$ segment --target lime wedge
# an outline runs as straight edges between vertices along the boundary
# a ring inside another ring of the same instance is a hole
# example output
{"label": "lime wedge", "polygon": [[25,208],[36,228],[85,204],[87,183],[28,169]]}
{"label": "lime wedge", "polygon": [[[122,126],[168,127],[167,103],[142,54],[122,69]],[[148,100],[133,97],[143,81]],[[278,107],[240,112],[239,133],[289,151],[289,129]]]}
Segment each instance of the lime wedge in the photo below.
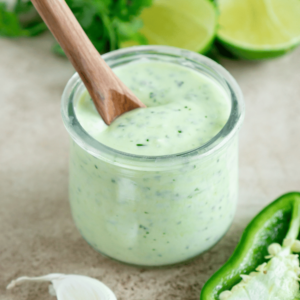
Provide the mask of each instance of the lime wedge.
{"label": "lime wedge", "polygon": [[300,0],[219,0],[218,3],[220,14],[219,19],[218,38],[221,43],[233,53],[242,58],[249,59],[263,59],[275,57],[282,55],[291,50],[300,44]]}
{"label": "lime wedge", "polygon": [[[215,6],[212,1],[208,0],[157,0],[153,2],[152,6],[143,10],[140,17],[143,22],[143,27],[139,30],[146,38],[149,44],[156,45],[167,45],[186,49],[197,52],[203,53],[207,52],[212,44],[216,34],[217,22],[217,11]],[[135,42],[127,42],[122,44],[122,47],[133,45]]]}

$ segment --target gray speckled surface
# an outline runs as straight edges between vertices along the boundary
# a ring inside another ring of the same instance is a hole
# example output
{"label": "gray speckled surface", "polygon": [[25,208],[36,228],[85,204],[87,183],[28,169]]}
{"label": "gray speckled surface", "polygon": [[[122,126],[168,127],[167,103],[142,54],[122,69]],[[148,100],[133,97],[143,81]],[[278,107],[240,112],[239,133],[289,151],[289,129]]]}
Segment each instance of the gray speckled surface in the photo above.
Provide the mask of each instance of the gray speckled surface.
{"label": "gray speckled surface", "polygon": [[69,63],[65,59],[54,56],[49,50],[53,41],[48,33],[37,38],[16,40],[0,39],[0,100],[1,104],[0,115],[0,255],[0,300],[37,300],[52,299],[47,290],[47,284],[25,284],[11,291],[5,291],[5,286],[14,278],[24,275],[36,276],[53,272],[82,274],[95,277],[101,280],[113,290],[119,300],[155,300],[172,299],[191,300],[198,299],[202,285],[230,256],[244,228],[251,219],[261,208],[281,194],[293,190],[300,190],[300,49],[279,59],[263,62],[223,61],[224,65],[238,81],[244,93],[246,102],[246,119],[240,135],[240,192],[238,209],[232,227],[223,239],[212,249],[189,264],[170,268],[158,269],[140,269],[120,264],[98,254],[87,245],[75,228],[71,218],[67,196],[68,156],[68,136],[63,126],[60,115],[60,95],[73,70]]}

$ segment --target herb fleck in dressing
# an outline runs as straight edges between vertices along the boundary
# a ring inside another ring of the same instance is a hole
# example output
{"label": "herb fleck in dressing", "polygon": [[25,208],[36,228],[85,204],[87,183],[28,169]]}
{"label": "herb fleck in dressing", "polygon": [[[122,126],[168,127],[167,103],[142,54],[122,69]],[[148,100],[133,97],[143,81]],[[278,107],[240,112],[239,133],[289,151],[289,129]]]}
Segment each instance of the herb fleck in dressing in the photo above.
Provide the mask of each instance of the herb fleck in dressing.
{"label": "herb fleck in dressing", "polygon": [[146,104],[147,108],[137,109],[124,114],[117,119],[108,127],[99,116],[89,95],[85,93],[80,100],[76,108],[77,117],[82,126],[89,134],[102,143],[112,148],[132,154],[152,156],[174,154],[198,148],[207,142],[221,130],[228,119],[230,112],[230,103],[227,95],[217,83],[205,76],[191,69],[176,64],[157,62],[139,62],[113,69],[120,79],[131,89],[140,100]]}
{"label": "herb fleck in dressing", "polygon": [[[167,163],[162,165],[158,160],[154,160],[151,168],[146,168],[138,160],[132,161],[130,166],[110,163],[91,155],[73,141],[71,145],[70,166],[70,201],[74,220],[84,238],[98,251],[115,259],[137,265],[152,266],[172,264],[189,259],[203,252],[215,244],[227,230],[232,220],[237,198],[237,134],[225,144],[201,159],[185,159],[175,167]],[[76,115],[83,128],[95,139],[112,148],[131,154],[151,156],[168,155],[192,150],[206,143],[219,132],[228,120],[231,107],[230,100],[221,86],[206,76],[189,68],[171,63],[144,60],[139,62],[131,63],[115,68],[115,72],[126,85],[146,104],[147,108],[133,110],[119,117],[108,127],[99,116],[87,92],[84,92],[75,104]]]}

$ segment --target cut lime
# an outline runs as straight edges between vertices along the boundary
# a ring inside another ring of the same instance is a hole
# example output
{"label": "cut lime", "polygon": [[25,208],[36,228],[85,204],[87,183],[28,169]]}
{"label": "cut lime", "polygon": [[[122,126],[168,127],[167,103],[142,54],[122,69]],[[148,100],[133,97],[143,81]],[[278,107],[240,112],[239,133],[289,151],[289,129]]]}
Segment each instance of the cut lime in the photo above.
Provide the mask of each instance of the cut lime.
{"label": "cut lime", "polygon": [[300,44],[300,0],[219,0],[218,4],[220,12],[218,35],[218,40],[233,53],[242,58],[249,59],[262,59],[276,57],[281,55],[291,50]]}
{"label": "cut lime", "polygon": [[[146,38],[149,44],[156,45],[167,45],[186,49],[197,52],[204,53],[208,51],[216,35],[217,19],[217,11],[215,5],[209,0],[154,0],[152,6],[143,10],[140,17],[143,22],[143,27],[139,30]],[[127,42],[122,44],[122,47],[133,45],[135,42]]]}

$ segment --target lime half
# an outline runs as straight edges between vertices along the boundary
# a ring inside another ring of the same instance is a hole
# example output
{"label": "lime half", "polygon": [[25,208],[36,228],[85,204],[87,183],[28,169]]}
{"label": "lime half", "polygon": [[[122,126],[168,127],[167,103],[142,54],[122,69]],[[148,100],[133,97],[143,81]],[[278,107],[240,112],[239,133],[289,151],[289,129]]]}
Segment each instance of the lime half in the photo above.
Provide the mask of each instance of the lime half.
{"label": "lime half", "polygon": [[[217,22],[217,10],[212,1],[208,0],[154,0],[152,6],[143,10],[140,17],[143,22],[143,26],[139,31],[147,38],[149,45],[167,45],[182,48],[201,53],[207,52],[212,44],[216,34]],[[122,44],[122,47],[132,45],[132,43],[128,42]]]}
{"label": "lime half", "polygon": [[262,59],[276,57],[281,55],[291,50],[300,44],[300,0],[218,0],[218,4],[220,13],[219,19],[218,40],[233,53],[242,58],[249,59]]}

